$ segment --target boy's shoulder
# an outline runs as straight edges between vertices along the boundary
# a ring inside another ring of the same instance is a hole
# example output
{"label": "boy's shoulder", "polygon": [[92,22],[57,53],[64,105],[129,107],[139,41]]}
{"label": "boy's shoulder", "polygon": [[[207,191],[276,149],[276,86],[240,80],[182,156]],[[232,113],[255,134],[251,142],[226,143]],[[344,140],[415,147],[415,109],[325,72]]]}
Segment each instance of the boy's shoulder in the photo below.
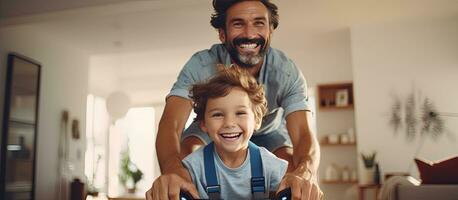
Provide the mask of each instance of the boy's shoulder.
{"label": "boy's shoulder", "polygon": [[271,152],[265,148],[263,147],[259,147],[260,149],[261,157],[264,164],[273,164],[277,165],[286,166],[288,165],[288,162],[287,161],[280,158],[279,158]]}
{"label": "boy's shoulder", "polygon": [[205,146],[202,146],[190,154],[185,157],[182,161],[191,164],[203,163],[204,156],[203,151],[203,150]]}

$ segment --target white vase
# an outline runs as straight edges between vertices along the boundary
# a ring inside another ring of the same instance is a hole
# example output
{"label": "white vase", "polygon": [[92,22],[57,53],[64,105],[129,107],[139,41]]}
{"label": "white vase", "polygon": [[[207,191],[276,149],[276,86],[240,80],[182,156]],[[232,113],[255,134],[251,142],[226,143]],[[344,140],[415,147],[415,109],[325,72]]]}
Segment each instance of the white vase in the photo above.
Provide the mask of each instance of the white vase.
{"label": "white vase", "polygon": [[374,167],[370,168],[364,168],[364,166],[361,170],[360,176],[359,179],[359,184],[361,185],[365,185],[374,184],[374,173],[375,169]]}
{"label": "white vase", "polygon": [[328,166],[327,165],[325,176],[325,180],[331,181],[335,181],[340,180],[340,177],[339,170],[336,164],[332,163],[334,164],[332,164]]}

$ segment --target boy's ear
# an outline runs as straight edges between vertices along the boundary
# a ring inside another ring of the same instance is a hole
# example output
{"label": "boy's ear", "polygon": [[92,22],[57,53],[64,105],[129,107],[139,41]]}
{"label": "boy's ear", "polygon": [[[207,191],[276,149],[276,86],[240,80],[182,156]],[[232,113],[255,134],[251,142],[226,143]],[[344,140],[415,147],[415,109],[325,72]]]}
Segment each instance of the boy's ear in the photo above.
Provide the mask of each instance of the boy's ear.
{"label": "boy's ear", "polygon": [[255,126],[255,130],[257,130],[261,127],[262,119],[255,119],[255,124],[256,122]]}
{"label": "boy's ear", "polygon": [[202,131],[207,132],[208,132],[207,127],[206,128],[204,120],[201,120],[199,123],[199,125]]}
{"label": "boy's ear", "polygon": [[255,130],[257,130],[261,127],[261,123],[256,123]]}

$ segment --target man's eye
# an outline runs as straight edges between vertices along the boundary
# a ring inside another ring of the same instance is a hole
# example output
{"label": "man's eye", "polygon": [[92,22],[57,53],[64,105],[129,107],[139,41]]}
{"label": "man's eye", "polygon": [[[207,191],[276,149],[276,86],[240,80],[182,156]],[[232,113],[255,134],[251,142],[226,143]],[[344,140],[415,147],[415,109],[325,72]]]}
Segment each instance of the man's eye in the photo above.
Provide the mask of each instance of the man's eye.
{"label": "man's eye", "polygon": [[255,22],[255,26],[263,26],[266,24],[264,22],[260,21],[259,22]]}
{"label": "man's eye", "polygon": [[233,26],[236,27],[242,27],[243,24],[241,23],[233,23]]}

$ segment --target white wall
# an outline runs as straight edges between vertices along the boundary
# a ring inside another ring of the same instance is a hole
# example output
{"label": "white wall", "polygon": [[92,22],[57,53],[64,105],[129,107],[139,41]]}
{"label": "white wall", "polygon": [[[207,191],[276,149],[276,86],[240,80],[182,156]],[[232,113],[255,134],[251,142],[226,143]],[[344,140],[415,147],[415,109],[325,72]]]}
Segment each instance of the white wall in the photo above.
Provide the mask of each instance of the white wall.
{"label": "white wall", "polygon": [[[4,75],[6,64],[7,53],[14,51],[39,61],[42,65],[38,133],[35,195],[37,200],[42,200],[55,199],[57,163],[57,153],[60,129],[61,112],[66,108],[70,114],[70,120],[77,119],[80,121],[80,140],[71,140],[70,147],[70,158],[73,163],[75,168],[74,172],[75,176],[84,177],[85,123],[85,112],[88,78],[88,56],[82,52],[67,45],[53,38],[49,38],[46,34],[42,34],[35,26],[17,26],[13,27],[2,27],[0,30],[0,60],[1,81],[0,90],[4,90]],[[80,151],[81,157],[77,159],[77,151]]]}
{"label": "white wall", "polygon": [[[398,135],[394,135],[394,131],[388,124],[390,108],[393,102],[393,96],[398,96],[404,102],[408,95],[415,91],[417,101],[427,96],[434,103],[439,112],[458,112],[458,93],[456,89],[458,82],[458,16],[448,18],[417,21],[409,21],[353,27],[351,31],[353,66],[355,87],[357,135],[359,151],[378,151],[377,160],[381,162],[381,167],[384,172],[403,172],[410,171],[413,175],[418,176],[417,168],[412,164],[415,151],[420,143],[420,137],[409,143],[405,138],[405,133],[402,129]],[[442,159],[449,156],[458,154],[458,118],[444,117],[447,135],[435,141],[427,138],[417,157],[431,160]]]}
{"label": "white wall", "polygon": [[[350,29],[342,29],[325,32],[314,35],[307,34],[307,30],[294,31],[285,27],[279,26],[278,30],[274,31],[272,46],[285,52],[295,63],[302,71],[306,79],[309,86],[316,86],[317,84],[343,82],[350,81],[353,79],[351,55]],[[290,35],[292,31],[295,35]]]}

